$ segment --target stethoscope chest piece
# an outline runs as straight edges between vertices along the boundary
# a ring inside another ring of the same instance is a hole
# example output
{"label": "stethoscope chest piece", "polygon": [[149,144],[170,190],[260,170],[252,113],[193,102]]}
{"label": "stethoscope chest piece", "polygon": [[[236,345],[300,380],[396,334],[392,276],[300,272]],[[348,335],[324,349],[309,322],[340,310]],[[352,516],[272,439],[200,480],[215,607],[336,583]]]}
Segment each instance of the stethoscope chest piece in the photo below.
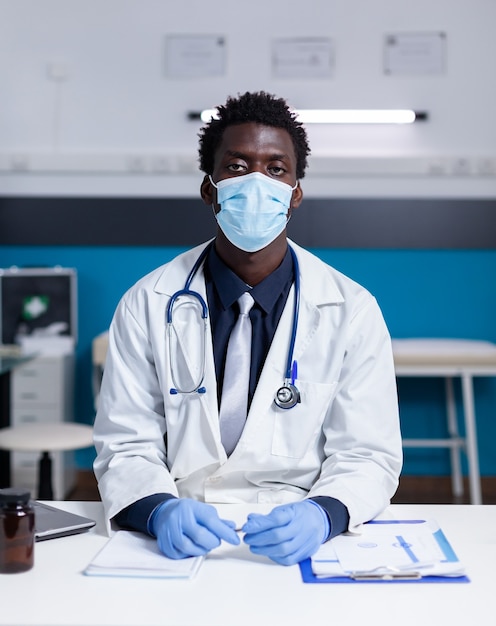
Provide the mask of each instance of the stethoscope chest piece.
{"label": "stethoscope chest piece", "polygon": [[287,382],[277,390],[274,400],[275,404],[279,407],[283,409],[289,409],[293,408],[297,404],[301,402],[300,393],[296,386],[288,382]]}

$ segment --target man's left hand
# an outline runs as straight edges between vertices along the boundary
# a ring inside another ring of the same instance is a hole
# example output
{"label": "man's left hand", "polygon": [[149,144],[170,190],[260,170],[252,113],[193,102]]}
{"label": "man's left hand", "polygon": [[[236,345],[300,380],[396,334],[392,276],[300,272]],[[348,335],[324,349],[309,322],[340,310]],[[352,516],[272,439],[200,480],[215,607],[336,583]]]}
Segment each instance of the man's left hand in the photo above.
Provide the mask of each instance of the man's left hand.
{"label": "man's left hand", "polygon": [[276,507],[268,515],[250,514],[242,529],[245,534],[244,540],[250,547],[251,553],[263,555],[282,565],[293,565],[311,556],[328,537],[330,533],[330,523],[327,514],[322,507],[312,500],[305,500],[295,503],[287,504]]}

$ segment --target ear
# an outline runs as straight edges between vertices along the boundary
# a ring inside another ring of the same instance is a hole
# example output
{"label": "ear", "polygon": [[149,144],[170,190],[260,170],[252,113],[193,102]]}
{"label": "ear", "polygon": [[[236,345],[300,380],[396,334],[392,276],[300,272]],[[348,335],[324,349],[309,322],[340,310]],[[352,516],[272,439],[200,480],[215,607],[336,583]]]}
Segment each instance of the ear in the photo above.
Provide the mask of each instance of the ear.
{"label": "ear", "polygon": [[206,205],[211,206],[214,202],[214,189],[211,183],[208,175],[205,175],[200,187],[200,193],[201,197]]}
{"label": "ear", "polygon": [[299,207],[303,199],[303,192],[299,180],[296,189],[294,190],[292,195],[291,202],[288,213],[290,214],[296,209]]}

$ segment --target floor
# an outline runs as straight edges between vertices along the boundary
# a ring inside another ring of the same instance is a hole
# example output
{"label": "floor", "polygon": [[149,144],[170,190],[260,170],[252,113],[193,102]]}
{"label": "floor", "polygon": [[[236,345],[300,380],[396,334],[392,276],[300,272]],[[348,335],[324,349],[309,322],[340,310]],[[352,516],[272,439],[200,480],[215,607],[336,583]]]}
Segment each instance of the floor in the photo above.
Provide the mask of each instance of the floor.
{"label": "floor", "polygon": [[[409,503],[428,504],[436,503],[441,504],[460,504],[469,503],[468,494],[468,487],[466,483],[464,496],[457,498],[452,495],[450,478],[434,476],[403,476],[400,480],[400,486],[392,501],[397,504],[405,504]],[[76,488],[68,495],[68,500],[92,501],[100,499],[95,478],[91,471],[79,471]],[[482,484],[483,504],[496,504],[496,477],[482,477]]]}

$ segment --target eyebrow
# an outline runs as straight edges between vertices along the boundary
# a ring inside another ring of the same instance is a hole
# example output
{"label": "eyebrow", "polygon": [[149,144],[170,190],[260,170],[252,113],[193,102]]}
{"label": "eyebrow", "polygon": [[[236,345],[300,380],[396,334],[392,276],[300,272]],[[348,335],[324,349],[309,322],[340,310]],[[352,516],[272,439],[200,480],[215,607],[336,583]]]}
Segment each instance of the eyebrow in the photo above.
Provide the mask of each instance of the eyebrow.
{"label": "eyebrow", "polygon": [[[228,156],[246,159],[249,158],[248,155],[242,152],[232,150],[228,150],[225,154]],[[269,156],[269,160],[286,160],[290,159],[290,155],[283,153],[274,153]]]}

